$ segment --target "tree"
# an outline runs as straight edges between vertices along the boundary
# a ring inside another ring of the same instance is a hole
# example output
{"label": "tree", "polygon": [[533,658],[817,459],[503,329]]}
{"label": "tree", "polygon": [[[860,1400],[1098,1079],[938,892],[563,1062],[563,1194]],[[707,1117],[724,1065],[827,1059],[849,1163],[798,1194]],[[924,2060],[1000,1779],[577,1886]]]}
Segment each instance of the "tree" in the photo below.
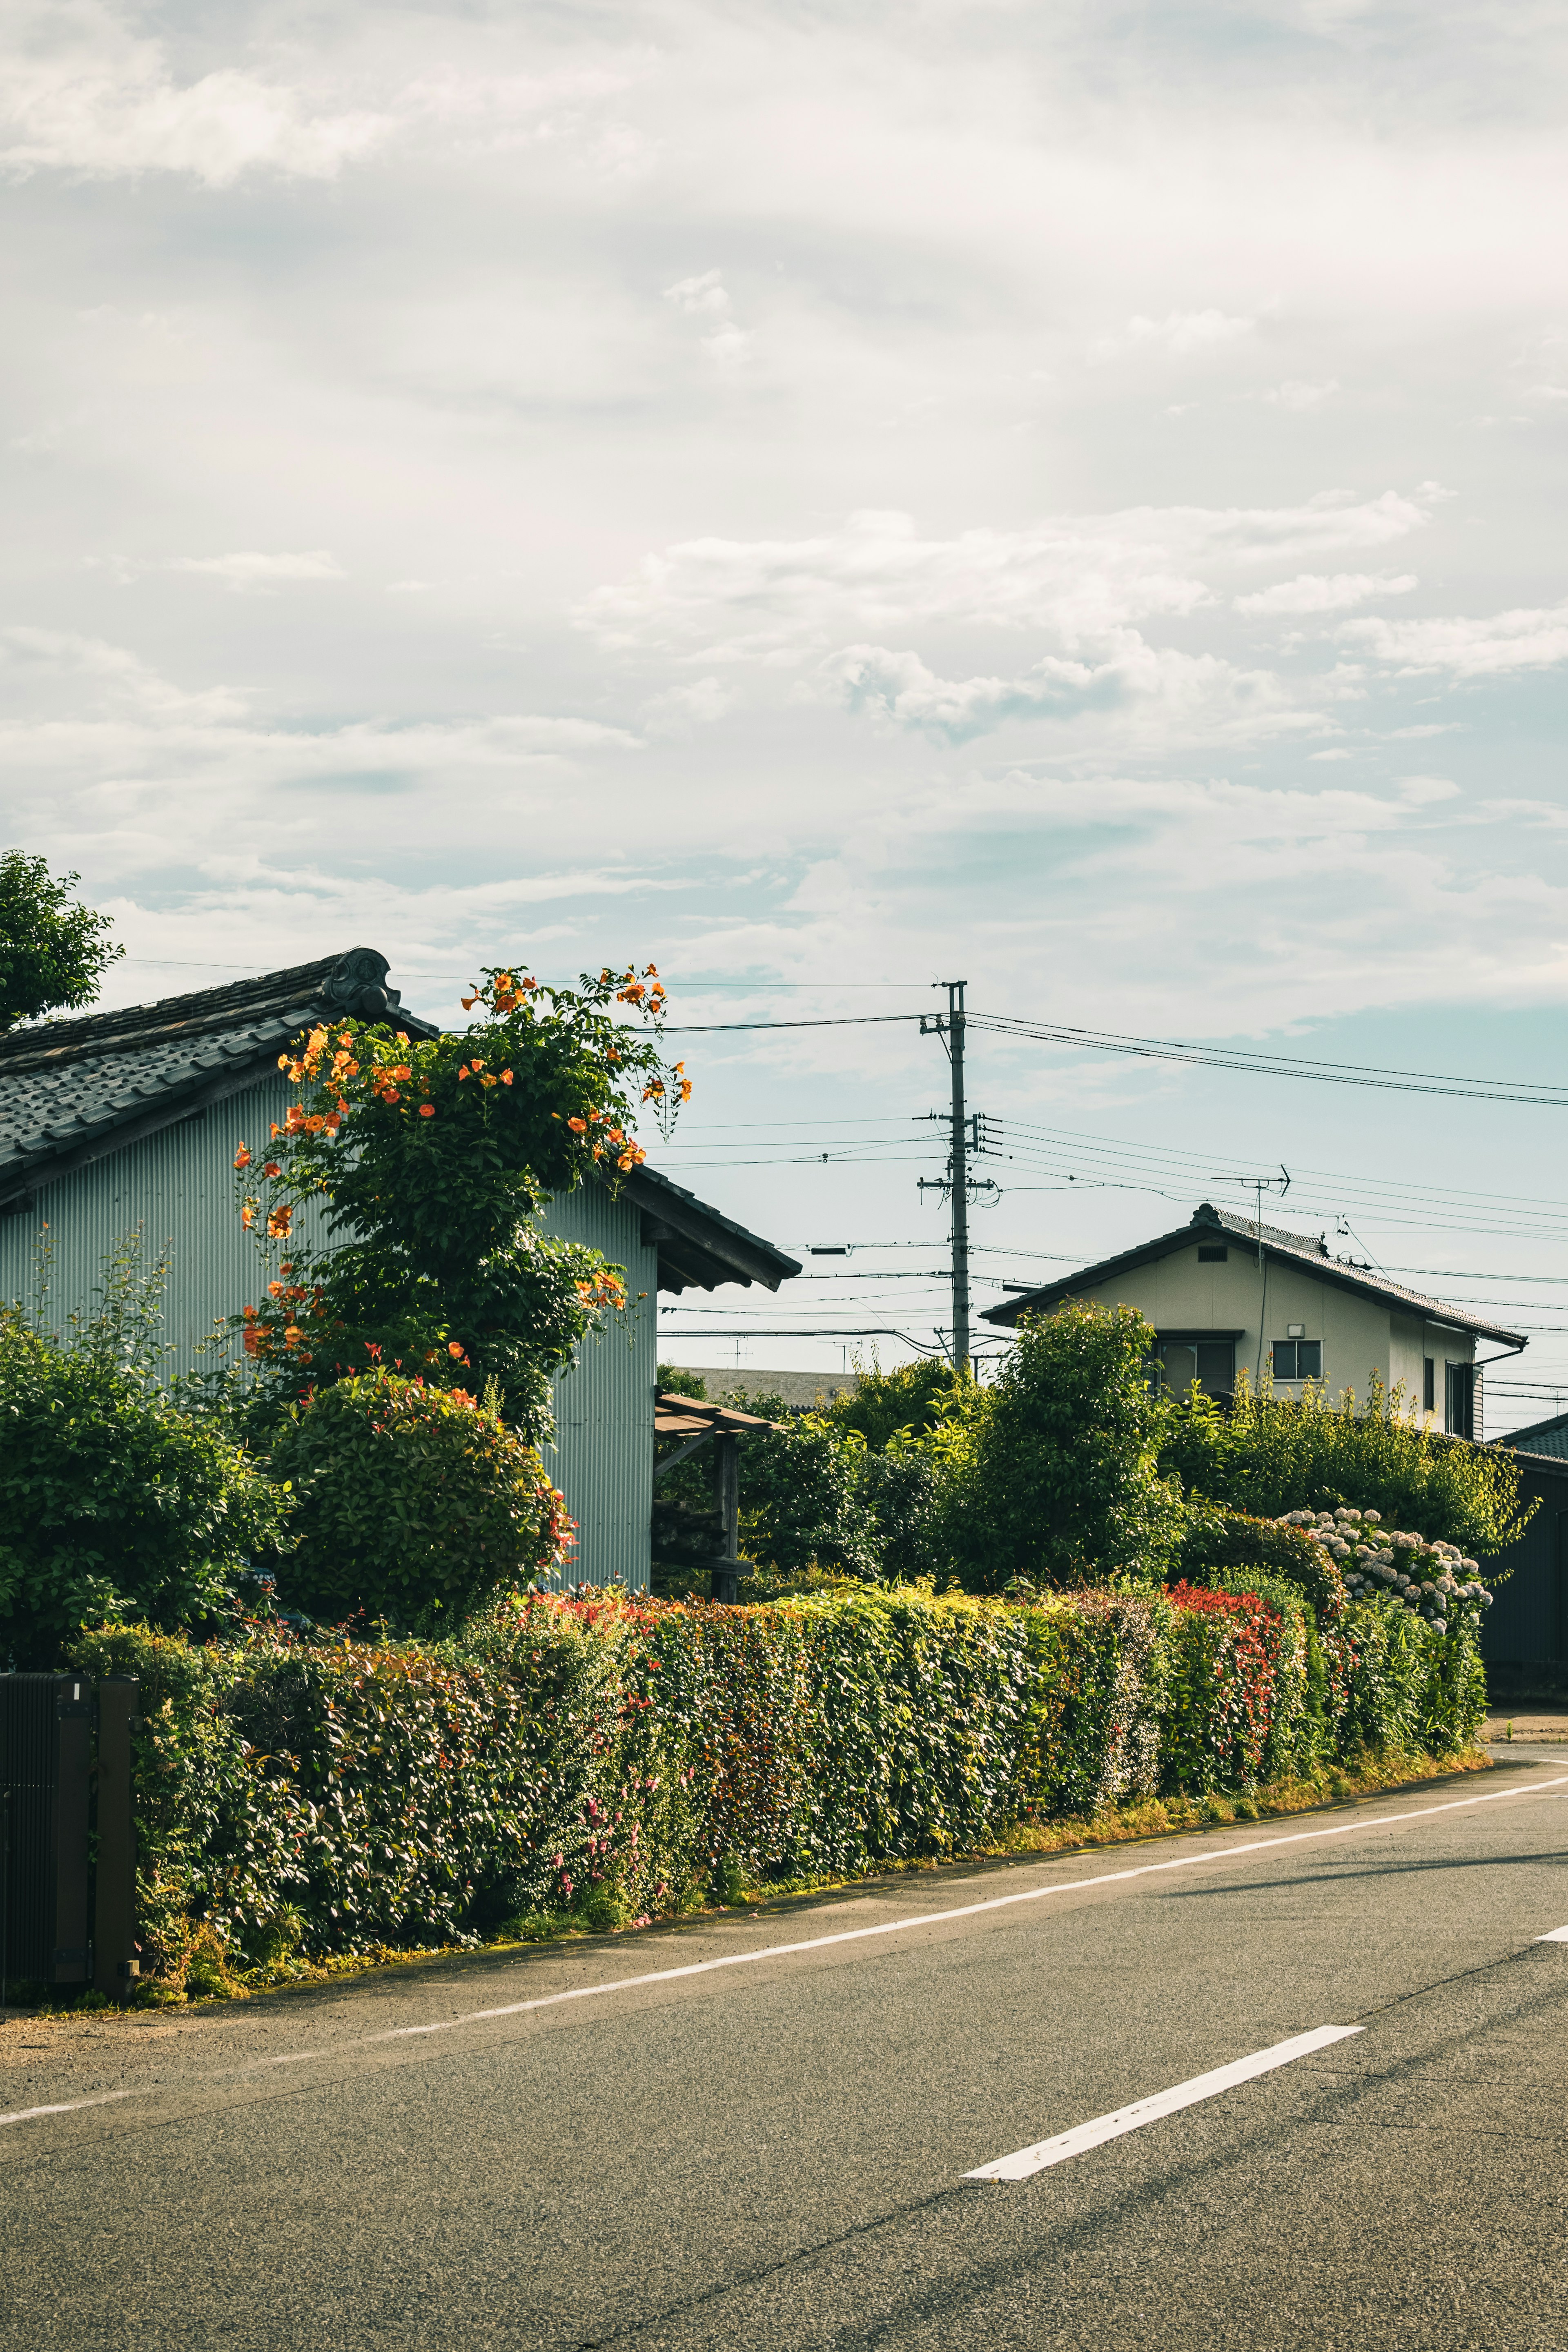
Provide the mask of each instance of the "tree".
{"label": "tree", "polygon": [[1049,1317],[1026,1318],[1019,1325],[1016,1344],[970,1423],[968,1459],[963,1465],[948,1538],[964,1530],[955,1564],[963,1581],[981,1590],[1001,1590],[1016,1580],[1037,1585],[1103,1582],[1120,1574],[1163,1575],[1182,1529],[1180,1486],[1159,1475],[1158,1454],[1173,1408],[1150,1385],[1147,1369],[1156,1336],[1137,1311],[1069,1303]]}
{"label": "tree", "polygon": [[[258,1151],[240,1142],[241,1213],[277,1265],[261,1300],[245,1309],[245,1347],[259,1370],[263,1413],[377,1365],[485,1393],[510,1423],[535,1441],[549,1428],[551,1371],[571,1360],[587,1329],[627,1303],[623,1275],[593,1249],[544,1235],[535,1219],[548,1196],[592,1180],[616,1183],[646,1156],[633,1131],[638,1112],[650,1104],[668,1120],[690,1092],[681,1064],[666,1065],[656,1044],[665,997],[652,967],[583,976],[579,990],[546,988],[521,968],[492,969],[464,1003],[484,1012],[466,1031],[416,1043],[386,1025],[350,1021],[318,1027],[279,1061],[300,1095]],[[333,1242],[324,1248],[306,1242],[294,1219],[306,1203],[321,1204]],[[620,1003],[652,1022],[654,1034],[637,1034],[610,1013]]]}
{"label": "tree", "polygon": [[70,900],[69,890],[80,878],[74,871],[57,878],[51,876],[45,859],[15,849],[0,854],[0,1034],[16,1024],[58,1008],[81,1008],[95,1001],[104,968],[123,955],[123,948],[108,943],[110,919]]}

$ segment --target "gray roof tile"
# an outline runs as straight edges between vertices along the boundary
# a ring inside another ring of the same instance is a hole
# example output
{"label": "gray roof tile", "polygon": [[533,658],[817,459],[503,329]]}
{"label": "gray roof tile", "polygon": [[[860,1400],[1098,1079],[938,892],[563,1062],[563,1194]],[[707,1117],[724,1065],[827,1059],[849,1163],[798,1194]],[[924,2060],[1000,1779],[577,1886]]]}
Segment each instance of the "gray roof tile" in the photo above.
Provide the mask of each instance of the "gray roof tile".
{"label": "gray roof tile", "polygon": [[302,1027],[316,1020],[348,1014],[388,1019],[421,1036],[435,1035],[437,1028],[403,1009],[398,992],[386,986],[387,964],[374,950],[359,949],[252,980],[82,1018],[38,1023],[0,1035],[0,1192],[9,1196],[48,1177],[50,1163],[163,1106],[172,1122],[191,1095],[254,1064],[258,1076]]}

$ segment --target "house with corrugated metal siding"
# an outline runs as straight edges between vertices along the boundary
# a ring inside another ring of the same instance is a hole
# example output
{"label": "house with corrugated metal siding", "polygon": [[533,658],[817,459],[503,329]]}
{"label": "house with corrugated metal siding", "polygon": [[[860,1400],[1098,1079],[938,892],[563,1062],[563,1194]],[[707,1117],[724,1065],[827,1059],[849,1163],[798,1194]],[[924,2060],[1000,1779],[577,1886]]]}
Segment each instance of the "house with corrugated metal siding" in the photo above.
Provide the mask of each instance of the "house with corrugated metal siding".
{"label": "house with corrugated metal siding", "polygon": [[[332,1018],[389,1019],[413,1037],[432,1038],[438,1029],[404,1008],[384,956],[363,947],[275,973],[119,1011],[37,1024],[0,1037],[0,1298],[30,1300],[58,1329],[72,1310],[89,1305],[112,1250],[132,1233],[168,1262],[164,1319],[177,1365],[256,1294],[259,1260],[236,1211],[233,1163],[237,1142],[264,1140],[291,1098],[277,1058],[304,1028]],[[616,1196],[594,1184],[552,1199],[541,1219],[547,1231],[592,1244],[626,1272],[631,1306],[625,1319],[591,1337],[555,1381],[555,1439],[545,1462],[580,1528],[572,1575],[596,1582],[648,1583],[658,1293],[757,1283],[774,1290],[798,1263],[645,1165],[625,1179]],[[319,1242],[325,1229],[304,1215],[296,1230]]]}
{"label": "house with corrugated metal siding", "polygon": [[1011,1328],[1026,1315],[1048,1314],[1069,1300],[1135,1307],[1156,1330],[1155,1374],[1184,1397],[1194,1382],[1215,1398],[1231,1394],[1243,1370],[1264,1392],[1299,1400],[1308,1383],[1367,1398],[1373,1380],[1402,1391],[1405,1409],[1427,1425],[1472,1439],[1482,1435],[1484,1362],[1477,1343],[1492,1342],[1503,1355],[1524,1349],[1526,1337],[1394,1282],[1376,1269],[1330,1255],[1326,1240],[1264,1224],[1204,1202],[1185,1225],[984,1311],[985,1321]]}

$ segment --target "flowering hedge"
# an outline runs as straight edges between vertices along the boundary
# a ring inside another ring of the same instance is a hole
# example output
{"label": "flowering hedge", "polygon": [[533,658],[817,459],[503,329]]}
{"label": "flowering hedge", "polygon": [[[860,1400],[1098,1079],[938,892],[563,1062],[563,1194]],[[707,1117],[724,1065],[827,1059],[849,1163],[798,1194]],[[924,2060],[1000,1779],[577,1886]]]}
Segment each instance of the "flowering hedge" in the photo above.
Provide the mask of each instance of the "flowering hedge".
{"label": "flowering hedge", "polygon": [[436,1646],[295,1640],[268,1626],[205,1648],[141,1628],[88,1634],[74,1655],[84,1671],[138,1674],[143,1681],[138,1756],[146,1966],[177,1975],[201,1922],[251,1956],[292,1944],[317,1952],[479,1936],[521,1915],[598,1906],[605,1919],[647,1916],[701,1884],[848,1873],[890,1860],[975,1850],[1025,1819],[1075,1814],[1158,1792],[1241,1785],[1363,1746],[1453,1751],[1473,1736],[1485,1699],[1471,1633],[1437,1630],[1386,1598],[1354,1605],[1321,1633],[1291,1586],[1260,1595],[1178,1585],[1166,1593],[1058,1593],[1026,1607],[905,1587],[829,1591],[742,1609],[590,1596],[512,1595],[452,1643]]}

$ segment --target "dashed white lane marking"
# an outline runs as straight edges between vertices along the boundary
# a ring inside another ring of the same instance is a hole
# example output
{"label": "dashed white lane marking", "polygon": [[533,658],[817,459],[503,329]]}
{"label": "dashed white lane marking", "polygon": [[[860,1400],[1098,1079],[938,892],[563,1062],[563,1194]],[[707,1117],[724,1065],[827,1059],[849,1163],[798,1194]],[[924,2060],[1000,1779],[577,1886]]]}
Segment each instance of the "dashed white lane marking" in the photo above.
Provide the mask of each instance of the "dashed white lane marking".
{"label": "dashed white lane marking", "polygon": [[1568,1774],[1522,1789],[1502,1790],[1370,1820],[1356,1818],[1324,1828],[1274,1836],[994,1897],[932,1914],[921,1915],[622,1979],[603,1981],[429,2023],[390,2030],[363,2039],[365,2043],[432,2035],[474,2022],[488,2021],[615,1993],[956,1921],[1074,1892],[1195,1867],[1221,1865],[1244,1855],[1378,1829],[1394,1828],[1458,1810],[1531,1796],[1568,1784]]}
{"label": "dashed white lane marking", "polygon": [[1360,2027],[1328,2025],[1300,2034],[995,2160],[963,2176],[967,2179],[1017,2182],[1063,2160],[1283,2066],[1365,2030]]}
{"label": "dashed white lane marking", "polygon": [[41,2105],[0,2115],[0,2127],[40,2117],[63,2114],[107,2104],[131,2095],[130,2091],[122,2090],[72,2102]]}

